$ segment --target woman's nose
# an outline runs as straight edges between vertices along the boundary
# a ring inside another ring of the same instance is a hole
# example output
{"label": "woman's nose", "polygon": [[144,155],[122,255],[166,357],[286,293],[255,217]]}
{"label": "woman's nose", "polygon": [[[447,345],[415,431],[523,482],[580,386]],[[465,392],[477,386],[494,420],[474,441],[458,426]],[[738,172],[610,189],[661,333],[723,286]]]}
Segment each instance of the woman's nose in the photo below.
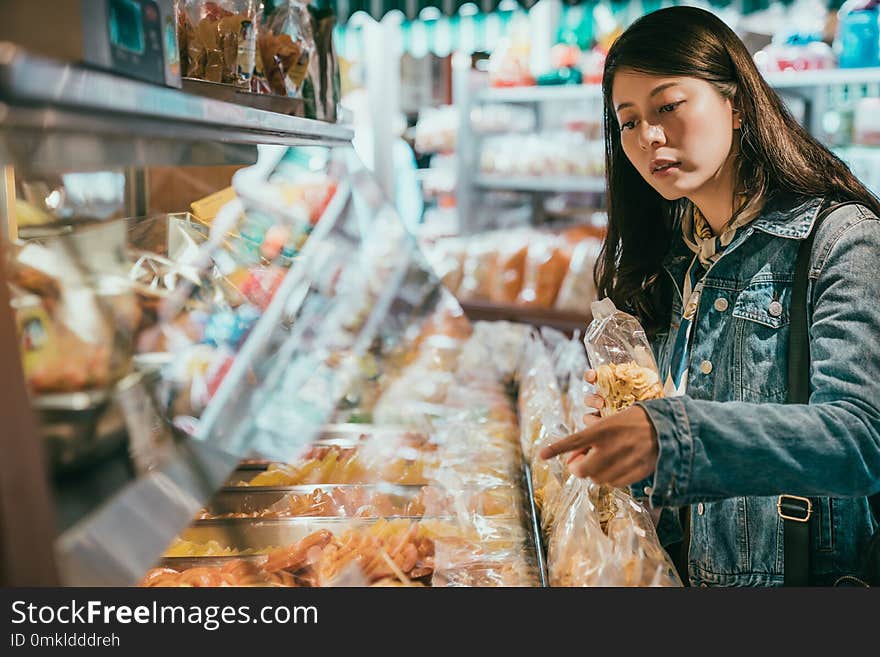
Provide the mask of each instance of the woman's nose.
{"label": "woman's nose", "polygon": [[639,133],[639,145],[643,150],[647,150],[651,147],[665,144],[665,134],[661,126],[652,124],[646,121],[642,121],[642,128]]}

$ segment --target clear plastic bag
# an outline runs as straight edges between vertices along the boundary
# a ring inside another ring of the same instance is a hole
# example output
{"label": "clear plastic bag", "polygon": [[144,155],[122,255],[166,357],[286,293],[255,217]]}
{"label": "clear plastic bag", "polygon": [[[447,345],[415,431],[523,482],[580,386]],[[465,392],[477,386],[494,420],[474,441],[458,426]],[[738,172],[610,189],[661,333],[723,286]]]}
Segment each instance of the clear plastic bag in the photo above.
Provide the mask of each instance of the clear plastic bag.
{"label": "clear plastic bag", "polygon": [[589,493],[589,482],[572,477],[566,483],[560,498],[557,520],[549,532],[548,547],[548,570],[550,586],[599,586],[600,575],[609,562],[613,551],[612,543],[602,530]]}
{"label": "clear plastic bag", "polygon": [[491,301],[504,304],[513,304],[522,290],[525,266],[529,247],[526,233],[508,235],[498,250],[494,281],[493,279],[489,296]]}
{"label": "clear plastic bag", "polygon": [[617,309],[608,298],[592,303],[593,320],[587,330],[584,342],[592,369],[596,370],[599,394],[605,399],[605,405],[600,414],[606,416],[615,413],[639,401],[663,397],[663,390],[656,362],[650,344],[642,327],[634,317]]}
{"label": "clear plastic bag", "polygon": [[569,245],[566,241],[551,236],[541,239],[537,239],[529,245],[528,254],[525,265],[522,288],[517,299],[520,306],[541,308],[552,308],[563,280],[569,268],[571,254]]}
{"label": "clear plastic bag", "polygon": [[186,0],[182,11],[178,9],[178,32],[185,47],[185,76],[214,82],[232,84],[249,90],[255,64],[256,42],[256,29],[259,19],[260,4],[254,0]]}
{"label": "clear plastic bag", "polygon": [[594,276],[594,267],[601,248],[601,241],[594,239],[583,239],[573,249],[569,269],[562,283],[554,306],[559,310],[583,314],[589,313],[591,303],[596,299],[597,294]]}
{"label": "clear plastic bag", "polygon": [[308,70],[310,59],[314,56],[315,44],[308,12],[305,6],[295,0],[288,0],[279,4],[267,18],[258,36],[258,52],[263,74],[273,94],[285,96],[299,96]]}

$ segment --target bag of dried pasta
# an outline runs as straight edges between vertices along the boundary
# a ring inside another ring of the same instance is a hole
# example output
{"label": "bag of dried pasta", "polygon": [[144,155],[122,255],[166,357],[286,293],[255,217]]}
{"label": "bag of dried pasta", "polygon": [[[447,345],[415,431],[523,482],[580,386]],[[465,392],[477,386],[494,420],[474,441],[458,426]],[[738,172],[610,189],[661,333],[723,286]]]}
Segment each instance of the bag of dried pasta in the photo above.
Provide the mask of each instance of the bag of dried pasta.
{"label": "bag of dried pasta", "polygon": [[624,409],[636,402],[663,397],[663,390],[655,358],[644,330],[636,318],[617,309],[611,300],[606,298],[592,304],[593,320],[587,330],[584,342],[592,369],[596,370],[598,392],[605,400],[605,406],[600,411],[602,416],[607,416]]}

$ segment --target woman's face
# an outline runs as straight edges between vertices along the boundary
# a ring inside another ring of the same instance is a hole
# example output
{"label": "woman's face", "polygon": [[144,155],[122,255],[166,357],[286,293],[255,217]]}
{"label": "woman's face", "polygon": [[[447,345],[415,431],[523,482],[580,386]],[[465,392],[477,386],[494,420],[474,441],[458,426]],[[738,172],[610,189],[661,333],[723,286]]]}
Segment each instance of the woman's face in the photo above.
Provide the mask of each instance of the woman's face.
{"label": "woman's face", "polygon": [[623,151],[631,163],[649,184],[666,199],[693,198],[732,174],[732,152],[735,128],[740,128],[739,114],[735,112],[731,101],[723,97],[714,86],[704,80],[688,77],[664,77],[621,70],[615,74],[612,87],[612,99],[617,118]]}

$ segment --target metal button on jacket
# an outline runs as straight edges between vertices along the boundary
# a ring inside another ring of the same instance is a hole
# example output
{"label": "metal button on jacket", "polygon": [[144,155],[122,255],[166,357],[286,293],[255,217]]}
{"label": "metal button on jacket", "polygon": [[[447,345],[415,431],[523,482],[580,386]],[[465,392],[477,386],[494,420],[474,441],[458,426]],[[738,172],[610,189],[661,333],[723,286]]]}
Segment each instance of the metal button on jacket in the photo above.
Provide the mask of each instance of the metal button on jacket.
{"label": "metal button on jacket", "polygon": [[697,506],[697,511],[698,515],[702,516],[704,513],[704,505],[701,501]]}
{"label": "metal button on jacket", "polygon": [[780,317],[783,311],[783,307],[781,303],[777,301],[772,301],[769,305],[768,310],[769,314],[773,317]]}
{"label": "metal button on jacket", "polygon": [[702,373],[707,375],[711,373],[713,369],[713,365],[709,360],[703,360],[700,365],[700,370]]}
{"label": "metal button on jacket", "polygon": [[727,299],[723,297],[719,297],[719,298],[715,300],[714,305],[715,310],[719,312],[725,312],[728,308],[728,303]]}

